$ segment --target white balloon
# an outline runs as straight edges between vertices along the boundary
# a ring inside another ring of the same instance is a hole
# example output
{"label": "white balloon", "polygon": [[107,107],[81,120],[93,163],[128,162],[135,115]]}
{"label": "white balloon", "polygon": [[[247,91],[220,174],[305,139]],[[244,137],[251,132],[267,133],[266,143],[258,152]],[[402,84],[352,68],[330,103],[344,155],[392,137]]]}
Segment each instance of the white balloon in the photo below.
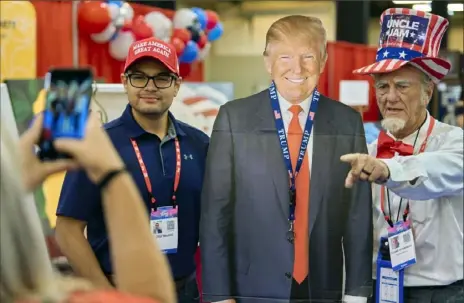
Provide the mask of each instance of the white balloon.
{"label": "white balloon", "polygon": [[177,10],[174,16],[173,21],[174,28],[186,28],[194,25],[197,20],[197,15],[191,10],[187,8],[185,8]]}
{"label": "white balloon", "polygon": [[153,31],[155,37],[161,40],[167,41],[171,38],[172,32],[172,23],[170,19],[160,12],[155,11],[149,13],[145,15],[144,19],[146,23]]}
{"label": "white balloon", "polygon": [[119,15],[114,21],[113,19],[113,24],[119,29],[125,24],[125,20],[123,16],[121,15]]}
{"label": "white balloon", "polygon": [[109,15],[110,13],[111,20],[114,20],[119,16],[120,12],[120,8],[117,4],[113,3],[108,3]]}
{"label": "white balloon", "polygon": [[128,3],[124,3],[121,7],[116,4],[112,3],[109,3],[108,6],[110,15],[112,22],[116,27],[117,28],[121,28],[126,22],[130,22],[133,18],[134,16],[134,12],[132,7]]}
{"label": "white balloon", "polygon": [[202,61],[208,56],[211,48],[211,43],[208,42],[204,47],[204,48],[199,51],[198,58],[197,60]]}
{"label": "white balloon", "polygon": [[102,44],[108,42],[113,36],[116,32],[116,28],[111,22],[102,32],[95,34],[93,34],[90,36],[93,41],[97,43]]}
{"label": "white balloon", "polygon": [[109,51],[111,56],[116,59],[122,61],[124,61],[127,56],[128,52],[129,52],[130,46],[134,41],[135,43],[135,38],[132,32],[130,31],[120,31],[114,40],[110,41],[109,46]]}
{"label": "white balloon", "polygon": [[132,7],[129,3],[126,2],[122,5],[121,10],[121,14],[124,16],[124,20],[127,22],[132,21],[132,20],[134,16],[134,11]]}

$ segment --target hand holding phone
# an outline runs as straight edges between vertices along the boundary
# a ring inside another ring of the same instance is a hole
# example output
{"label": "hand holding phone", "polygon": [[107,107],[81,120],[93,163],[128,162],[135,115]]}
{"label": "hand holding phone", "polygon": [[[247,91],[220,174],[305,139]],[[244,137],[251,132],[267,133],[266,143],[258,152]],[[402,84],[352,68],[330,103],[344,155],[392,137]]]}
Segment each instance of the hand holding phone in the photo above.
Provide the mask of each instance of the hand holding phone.
{"label": "hand holding phone", "polygon": [[89,112],[92,94],[93,72],[89,69],[53,69],[47,73],[45,81],[46,97],[45,108],[43,112],[42,134],[39,144],[39,158],[42,160],[54,160],[62,158],[70,158],[69,155],[57,152],[53,145],[54,141],[59,138],[65,138],[82,139],[84,135]]}
{"label": "hand holding phone", "polygon": [[40,161],[34,149],[39,142],[41,136],[43,121],[43,114],[39,114],[32,122],[28,130],[27,130],[21,135],[19,143],[19,148],[21,164],[21,174],[26,191],[31,191],[44,182],[44,181],[48,176],[62,171],[74,169],[78,167],[78,163],[73,159],[58,159],[54,161]]}
{"label": "hand holding phone", "polygon": [[96,113],[90,113],[86,126],[85,135],[83,139],[69,138],[59,138],[54,141],[53,145],[59,153],[71,155],[71,159],[59,159],[52,161],[41,161],[33,151],[34,147],[39,141],[41,135],[43,122],[43,114],[39,114],[27,131],[23,133],[20,139],[21,167],[21,172],[24,184],[27,190],[33,190],[42,183],[49,175],[67,170],[81,168],[85,170],[91,181],[97,182],[110,171],[120,169],[124,167],[124,163],[115,149],[105,130],[101,126],[101,122]]}

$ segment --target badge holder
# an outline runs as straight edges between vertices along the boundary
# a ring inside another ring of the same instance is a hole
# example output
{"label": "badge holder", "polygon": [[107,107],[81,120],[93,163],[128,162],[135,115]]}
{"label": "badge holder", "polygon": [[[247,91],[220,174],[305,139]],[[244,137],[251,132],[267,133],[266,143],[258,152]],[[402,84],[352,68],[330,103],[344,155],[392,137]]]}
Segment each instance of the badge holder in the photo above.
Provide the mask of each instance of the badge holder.
{"label": "badge holder", "polygon": [[163,253],[172,254],[177,252],[178,244],[178,207],[166,206],[168,207],[158,207],[156,210],[152,209],[150,217],[150,224],[153,236],[155,237],[159,246]]}
{"label": "badge holder", "polygon": [[395,272],[406,268],[416,263],[415,246],[414,241],[414,237],[410,225],[410,221],[399,221],[392,226],[388,228],[388,239],[391,262],[392,268]]}
{"label": "badge holder", "polygon": [[377,263],[376,286],[376,294],[375,303],[403,303],[404,269],[397,271],[393,270],[390,256],[389,241],[387,238],[382,237],[380,241],[380,245],[376,263]]}

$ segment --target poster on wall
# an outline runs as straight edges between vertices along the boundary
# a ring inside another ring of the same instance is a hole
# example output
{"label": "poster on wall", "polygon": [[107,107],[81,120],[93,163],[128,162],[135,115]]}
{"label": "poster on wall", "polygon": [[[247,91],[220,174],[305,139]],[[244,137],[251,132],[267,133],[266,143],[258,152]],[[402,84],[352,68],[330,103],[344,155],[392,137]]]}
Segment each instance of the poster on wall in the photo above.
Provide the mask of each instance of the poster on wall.
{"label": "poster on wall", "polygon": [[36,12],[33,4],[29,1],[2,1],[0,3],[0,82],[6,79],[27,79],[36,77],[36,57],[37,39],[36,34],[37,30],[36,25]]}
{"label": "poster on wall", "polygon": [[[43,80],[39,79],[33,79],[31,80],[7,80],[2,86],[2,113],[8,96],[10,100],[12,115],[16,124],[17,133],[20,135],[27,129],[35,113],[37,113],[42,110],[37,105],[41,102],[35,102],[40,98],[43,85]],[[56,177],[52,175],[43,185],[35,190],[34,195],[35,202],[39,215],[42,220],[42,225],[47,234],[50,230],[51,223],[49,220],[49,213],[46,208],[46,189],[50,189],[50,180],[52,181],[51,188],[53,189],[53,184]],[[53,194],[53,190],[48,192],[48,197],[51,198],[49,193]]]}
{"label": "poster on wall", "polygon": [[[234,98],[234,88],[232,83],[225,82],[209,83],[198,83],[190,82],[188,83],[183,83],[170,109],[174,116],[179,120],[189,124],[205,132],[206,134],[211,135],[212,127],[220,106]],[[106,114],[106,119],[110,121],[119,117],[126,106],[128,102],[122,84],[102,84],[97,86],[96,100],[104,110]]]}
{"label": "poster on wall", "polygon": [[[176,118],[202,130],[210,136],[212,127],[220,106],[233,98],[233,83],[183,83],[171,109]],[[45,102],[45,93],[43,89],[44,80],[40,79],[33,79],[29,80],[6,80],[7,93],[11,101],[11,110],[15,120],[18,133],[22,134],[28,127],[34,115],[43,110]],[[127,97],[121,84],[97,84],[94,88],[95,94],[91,110],[98,111],[103,122],[108,122],[120,116],[127,104]],[[49,177],[35,193],[35,200],[38,210],[43,221],[44,226],[54,228],[56,221],[55,213],[65,173],[59,173]]]}
{"label": "poster on wall", "polygon": [[201,130],[210,136],[214,122],[219,110],[220,106],[234,99],[234,88],[232,83],[221,83],[187,83],[183,84],[172,106],[171,110],[176,118]]}
{"label": "poster on wall", "polygon": [[[27,96],[15,94],[16,100],[22,100],[16,104],[20,105],[15,108],[14,109],[12,100],[6,83],[0,84],[1,92],[1,119],[6,122],[7,129],[2,129],[2,136],[9,136],[12,138],[17,139],[18,137],[25,129],[23,119],[28,116],[29,122],[32,117],[32,113],[29,113],[32,103],[29,103]],[[43,228],[46,234],[50,232],[50,223],[45,208],[45,198],[43,188],[40,187],[34,191],[33,196],[37,210],[41,219]],[[22,81],[21,85],[17,85],[17,89],[24,89],[24,84],[30,81]],[[31,88],[32,93],[30,98],[36,98],[38,91],[34,92]],[[31,87],[35,87],[35,79],[31,83]],[[29,199],[30,195],[26,198]],[[3,132],[9,132],[7,134]]]}

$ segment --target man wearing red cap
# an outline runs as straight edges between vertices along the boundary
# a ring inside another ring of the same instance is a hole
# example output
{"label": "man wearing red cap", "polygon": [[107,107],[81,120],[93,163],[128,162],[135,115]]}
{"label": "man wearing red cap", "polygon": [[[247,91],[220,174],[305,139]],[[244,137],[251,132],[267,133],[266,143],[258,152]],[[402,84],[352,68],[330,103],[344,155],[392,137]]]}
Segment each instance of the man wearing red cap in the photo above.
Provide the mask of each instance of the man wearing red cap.
{"label": "man wearing red cap", "polygon": [[[171,105],[180,88],[179,65],[175,50],[171,45],[154,38],[150,38],[136,42],[131,45],[121,77],[129,102],[122,115],[104,126],[134,179],[146,204],[153,235],[169,260],[176,285],[179,303],[199,302],[199,295],[195,277],[195,269],[194,256],[198,245],[200,210],[200,197],[206,154],[209,142],[208,136],[199,130],[177,120],[169,111]],[[101,198],[99,190],[89,180],[84,172],[68,172],[64,182],[57,211],[56,236],[61,249],[77,273],[103,287],[111,287],[110,283],[118,282],[118,277],[114,277],[108,245],[109,241],[101,208]],[[88,239],[83,236],[83,231],[86,226]]]}
{"label": "man wearing red cap", "polygon": [[341,160],[351,164],[352,168],[346,179],[346,186],[351,187],[358,179],[373,182],[374,220],[374,238],[377,242],[374,248],[374,284],[378,302],[427,302],[431,303],[464,302],[463,273],[463,129],[434,120],[426,108],[432,96],[434,87],[449,71],[450,63],[438,57],[441,40],[449,22],[443,17],[410,9],[392,8],[385,11],[381,17],[380,45],[375,63],[353,71],[358,74],[371,74],[374,78],[377,101],[383,117],[382,125],[388,132],[381,132],[378,139],[369,146],[369,154],[351,154],[342,156]]}

